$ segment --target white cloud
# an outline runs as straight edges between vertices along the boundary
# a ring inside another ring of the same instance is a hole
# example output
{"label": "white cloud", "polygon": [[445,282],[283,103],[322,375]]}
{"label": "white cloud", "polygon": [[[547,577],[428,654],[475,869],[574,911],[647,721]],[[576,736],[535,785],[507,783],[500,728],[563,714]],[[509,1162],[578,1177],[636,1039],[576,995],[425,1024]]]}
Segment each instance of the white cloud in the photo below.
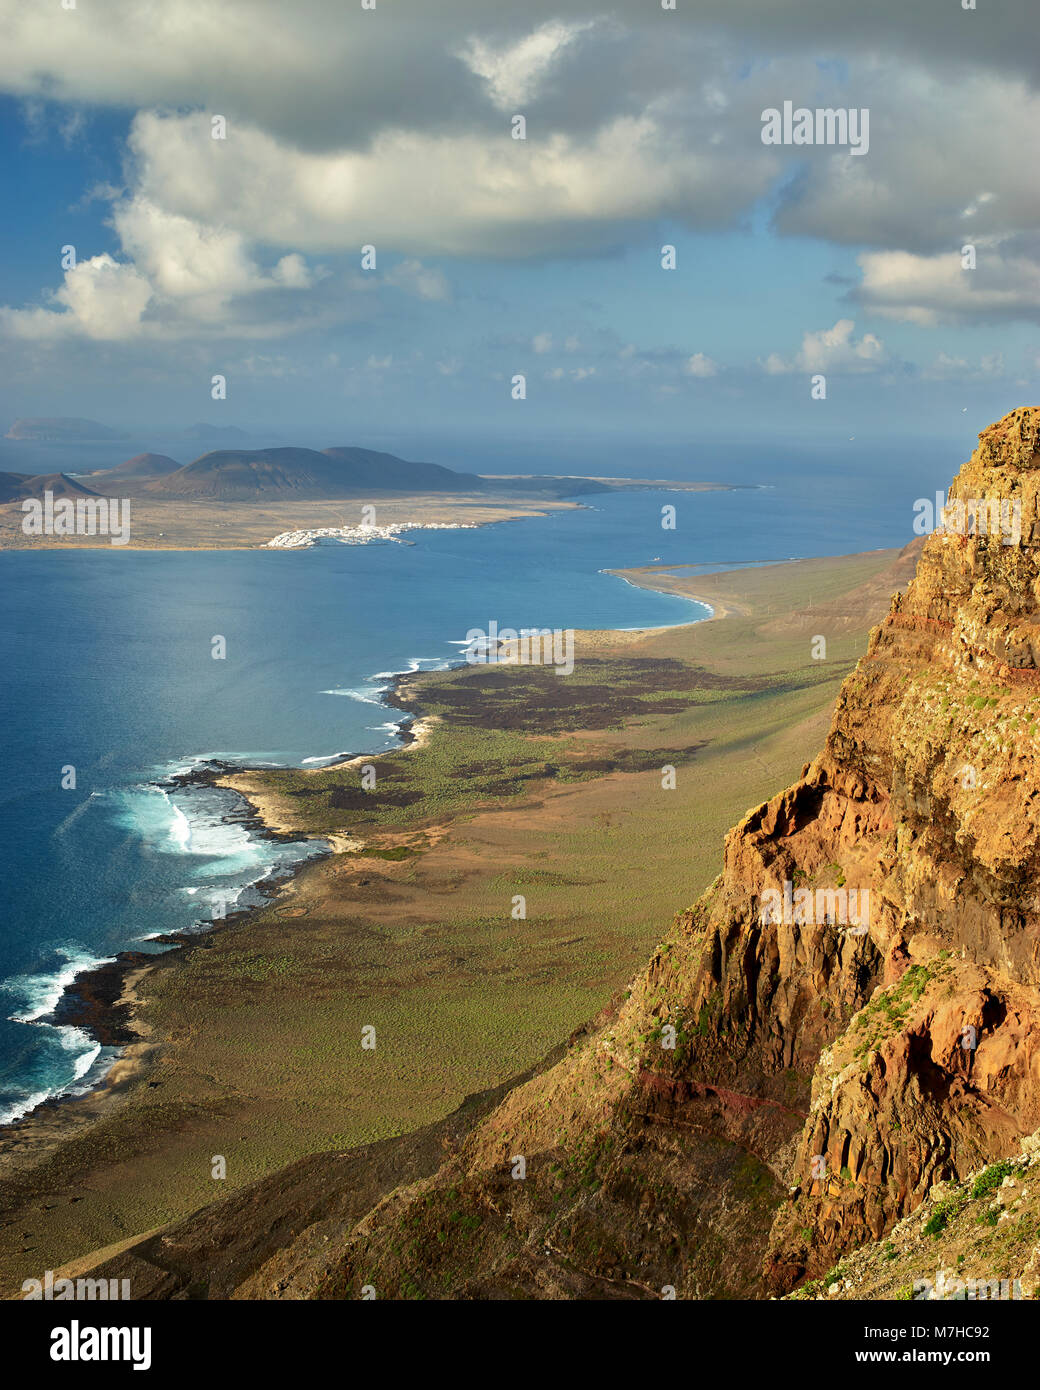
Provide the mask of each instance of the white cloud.
{"label": "white cloud", "polygon": [[830,329],[805,332],[801,349],[792,360],[775,353],[769,355],[763,365],[766,372],[774,375],[796,371],[813,372],[860,372],[874,370],[886,364],[887,356],[882,342],[872,333],[864,333],[858,340],[853,337],[855,322],[848,319],[841,319]]}
{"label": "white cloud", "polygon": [[60,309],[1,310],[0,326],[15,336],[48,339],[76,336],[112,341],[163,335],[175,337],[204,332],[225,336],[246,332],[253,336],[273,336],[290,329],[294,323],[280,314],[258,315],[253,307],[256,295],[297,294],[312,288],[315,279],[303,258],[295,253],[282,256],[268,274],[260,269],[239,232],[205,225],[169,212],[146,199],[129,199],[115,204],[112,221],[127,262],[105,254],[82,260],[65,274],[65,283],[49,297]]}
{"label": "white cloud", "polygon": [[964,269],[960,250],[932,256],[915,255],[904,250],[867,253],[859,257],[864,279],[855,297],[873,311],[890,318],[926,326],[940,323],[1021,318],[1040,319],[1040,246],[990,239],[977,242],[975,269]]}
{"label": "white cloud", "polygon": [[688,358],[683,369],[687,375],[702,378],[707,378],[715,376],[718,370],[717,365],[714,360],[702,353],[696,353]]}
{"label": "white cloud", "polygon": [[525,255],[602,245],[615,237],[618,222],[664,215],[688,216],[692,209],[705,224],[724,222],[766,189],[774,170],[761,145],[747,160],[734,160],[728,144],[709,152],[684,140],[667,104],[634,116],[621,116],[585,136],[553,131],[537,141],[513,141],[504,127],[491,133],[386,129],[366,149],[310,153],[288,146],[262,129],[240,126],[227,142],[211,140],[205,116],[139,112],[130,131],[138,197],[199,223],[219,225],[262,243],[305,251],[357,251],[377,227],[381,246],[410,255],[433,252],[490,256]]}
{"label": "white cloud", "polygon": [[224,227],[215,227],[164,209],[148,198],[138,197],[116,201],[111,219],[127,261],[117,261],[106,253],[83,261],[65,275],[65,284],[49,297],[61,309],[0,309],[0,330],[17,337],[55,340],[72,336],[114,340],[148,337],[277,337],[307,326],[349,316],[357,298],[384,284],[425,301],[449,300],[450,288],[443,273],[412,258],[401,262],[374,281],[355,276],[341,283],[341,294],[313,294],[328,272],[313,269],[298,251],[282,255],[269,270],[262,269],[242,232]]}
{"label": "white cloud", "polygon": [[[81,1],[78,12],[16,0],[0,0],[0,45],[5,53],[3,87],[17,95],[123,106],[200,104],[314,140],[339,139],[352,118],[368,138],[372,117],[380,118],[394,102],[406,122],[444,106],[446,81],[469,74],[457,55],[462,35],[483,45],[487,75],[472,81],[473,95],[486,100],[497,74],[509,82],[541,80],[579,32],[608,17],[629,27],[622,40],[633,49],[637,67],[647,46],[674,53],[684,65],[705,48],[707,36],[729,27],[742,51],[759,54],[880,55],[885,66],[907,60],[947,62],[948,55],[967,56],[997,72],[1037,72],[1035,16],[1025,3],[988,7],[983,24],[959,13],[951,24],[948,0],[877,0],[869,6],[830,3],[826,0],[701,0],[674,15],[653,17],[643,0],[530,0],[519,6],[489,5],[486,0],[392,0],[388,13],[360,14],[340,0],[254,0],[169,0],[143,5],[140,0]],[[728,86],[710,66],[702,75],[723,98]]]}
{"label": "white cloud", "polygon": [[246,250],[244,239],[238,232],[214,228],[168,212],[147,199],[134,199],[116,206],[112,222],[125,252],[151,283],[156,293],[177,300],[195,299],[209,302],[209,312],[219,313],[231,296],[271,287],[276,281],[262,275]]}
{"label": "white cloud", "polygon": [[842,244],[934,254],[972,237],[1012,234],[1036,226],[1040,218],[1040,180],[1023,176],[1022,152],[1032,147],[1040,120],[1040,92],[1020,79],[962,67],[937,71],[907,62],[896,65],[879,59],[858,64],[855,80],[856,105],[870,107],[870,149],[868,157],[837,156],[825,149],[804,151],[801,176],[787,185],[776,222],[784,234],[817,236]]}
{"label": "white cloud", "polygon": [[[394,0],[392,38],[384,15],[348,14],[340,0],[224,0],[164,0],[163,5],[111,0],[70,11],[0,0],[1,90],[31,103],[37,124],[57,119],[67,139],[78,140],[92,105],[133,111],[125,192],[113,200],[119,254],[84,260],[42,308],[0,310],[0,327],[22,338],[230,335],[274,336],[325,321],[386,285],[431,304],[449,302],[452,286],[428,258],[447,255],[511,258],[598,253],[623,245],[635,226],[666,218],[699,229],[731,226],[779,186],[778,232],[870,248],[855,298],[873,313],[917,324],[1040,317],[1040,190],[1028,159],[1040,118],[1026,6],[1006,6],[970,31],[935,20],[943,0],[880,0],[868,8],[802,0],[702,0],[686,14],[647,19],[646,5],[605,0],[527,0],[523,7],[490,6],[475,0]],[[826,104],[871,107],[870,157],[850,158],[831,150],[769,150],[761,145],[759,113],[781,94],[802,92]],[[886,360],[880,340],[844,321],[807,335],[797,356],[769,355],[765,370],[872,370]],[[397,265],[380,276],[330,283],[308,257],[356,254],[370,240]],[[719,368],[699,352],[669,370],[709,378]],[[530,102],[528,140],[510,139],[508,115]],[[981,250],[977,272],[961,272],[956,244],[971,239]],[[228,139],[210,139],[210,114],[227,116]],[[849,60],[845,74],[815,60],[836,51]]]}
{"label": "white cloud", "polygon": [[153,294],[148,281],[131,266],[120,263],[106,254],[81,261],[65,272],[65,283],[51,297],[60,309],[35,308],[23,310],[0,308],[0,327],[17,338],[43,340],[60,338],[71,333],[102,341],[118,340],[137,336],[141,330],[143,314]]}
{"label": "white cloud", "polygon": [[272,274],[273,280],[278,284],[290,289],[309,289],[314,282],[311,270],[302,257],[296,252],[283,257],[276,265]]}
{"label": "white cloud", "polygon": [[499,109],[506,111],[531,100],[537,93],[544,79],[563,51],[583,32],[592,27],[592,22],[572,23],[553,20],[544,24],[520,40],[502,45],[494,45],[477,36],[471,37],[459,51],[459,56],[469,69],[486,83],[490,98]]}
{"label": "white cloud", "polygon": [[553,343],[552,335],[547,332],[536,334],[532,341],[532,347],[535,353],[540,354],[551,352]]}

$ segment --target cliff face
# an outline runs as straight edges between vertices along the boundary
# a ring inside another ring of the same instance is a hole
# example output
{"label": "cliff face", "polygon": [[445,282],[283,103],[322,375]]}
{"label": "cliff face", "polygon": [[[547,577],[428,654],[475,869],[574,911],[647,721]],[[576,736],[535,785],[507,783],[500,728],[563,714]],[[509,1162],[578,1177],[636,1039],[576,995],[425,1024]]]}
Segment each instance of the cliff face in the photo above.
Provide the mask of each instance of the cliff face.
{"label": "cliff face", "polygon": [[[627,1295],[762,1296],[824,1273],[851,1247],[879,1237],[920,1204],[932,1186],[1012,1153],[1040,1122],[1037,836],[1040,794],[1034,739],[1040,715],[1040,409],[1022,409],[987,430],[951,489],[946,531],[928,537],[915,578],[871,637],[868,651],[842,689],[826,746],[796,785],[749,813],[727,838],[724,872],[699,904],[683,917],[626,999],[556,1066],[510,1094],[431,1181],[390,1198],[354,1236],[322,1287],[327,1296],[350,1294],[360,1279],[399,1293],[408,1279],[423,1291],[516,1291]],[[525,1159],[526,1177],[513,1178],[517,1157]]]}
{"label": "cliff face", "polygon": [[[868,653],[843,689],[828,743],[793,796],[820,795],[834,822],[843,808],[842,830],[830,842],[841,863],[856,855],[855,875],[870,875],[872,980],[881,991],[821,1055],[813,1081],[811,1108],[791,1176],[802,1191],[774,1224],[767,1268],[773,1286],[786,1287],[804,1272],[816,1275],[854,1242],[881,1233],[920,1203],[933,1181],[962,1178],[982,1161],[1011,1154],[1040,1119],[1040,1059],[1037,1055],[1038,969],[1037,825],[1040,790],[1034,741],[1040,708],[1038,518],[1040,410],[1023,408],[982,433],[979,447],[953,484],[945,516],[950,532],[929,537],[914,580],[871,639]],[[969,533],[980,502],[987,502],[987,534]],[[813,1155],[826,1155],[826,1175],[813,1180]]]}
{"label": "cliff face", "polygon": [[727,837],[723,872],[698,904],[681,916],[643,974],[555,1062],[511,1090],[468,1128],[454,1129],[438,1170],[406,1173],[357,1223],[294,1237],[238,1287],[238,1296],[358,1297],[367,1285],[380,1297],[688,1297],[763,1297],[825,1274],[853,1248],[883,1236],[917,1209],[937,1182],[955,1182],[1010,1154],[1040,1125],[1040,969],[1037,873],[1040,778],[1034,745],[1040,712],[1040,409],[1022,409],[988,429],[952,487],[947,532],[927,538],[915,577],[871,636],[867,653],[842,688],[825,747],[797,784],[747,814]]}

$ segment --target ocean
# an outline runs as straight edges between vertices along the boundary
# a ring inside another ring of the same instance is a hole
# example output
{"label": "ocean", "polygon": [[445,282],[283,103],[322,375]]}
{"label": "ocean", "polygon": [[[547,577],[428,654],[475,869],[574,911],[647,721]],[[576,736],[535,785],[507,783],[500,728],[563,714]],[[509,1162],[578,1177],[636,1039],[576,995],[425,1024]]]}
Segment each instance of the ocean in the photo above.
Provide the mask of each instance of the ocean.
{"label": "ocean", "polygon": [[[2,693],[0,866],[8,904],[0,925],[0,1123],[16,1118],[47,1097],[77,1093],[98,1080],[114,1056],[78,1028],[53,1026],[45,1019],[76,972],[129,948],[146,949],[157,934],[190,930],[211,917],[218,902],[230,910],[259,902],[258,882],[321,848],[264,840],[234,818],[243,805],[230,791],[162,785],[171,774],[210,758],[270,765],[316,765],[327,758],[392,748],[399,714],[380,703],[380,691],[393,673],[451,664],[472,627],[632,628],[688,622],[707,615],[701,604],[631,586],[604,569],[649,563],[758,564],[812,554],[839,554],[904,543],[909,537],[909,501],[896,518],[891,505],[849,507],[832,488],[808,494],[766,487],[703,493],[641,491],[588,498],[581,509],[472,529],[408,533],[412,544],[322,545],[308,551],[138,552],[117,549],[0,552],[3,595],[0,622],[7,671]],[[677,507],[676,530],[661,529],[662,506]],[[226,658],[213,659],[213,638],[225,638]]]}

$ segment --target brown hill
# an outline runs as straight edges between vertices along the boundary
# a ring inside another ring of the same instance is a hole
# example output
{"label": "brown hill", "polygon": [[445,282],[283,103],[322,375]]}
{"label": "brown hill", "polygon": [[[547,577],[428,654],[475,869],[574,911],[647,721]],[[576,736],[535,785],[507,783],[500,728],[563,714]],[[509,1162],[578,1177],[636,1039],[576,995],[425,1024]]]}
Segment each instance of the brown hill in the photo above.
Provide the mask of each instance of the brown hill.
{"label": "brown hill", "polygon": [[29,497],[42,498],[45,492],[49,491],[56,497],[92,497],[100,494],[75,478],[61,472],[41,475],[3,475],[21,480],[16,489],[9,489],[10,495],[2,500],[15,500]]}
{"label": "brown hill", "polygon": [[[592,480],[545,476],[505,480],[456,471],[437,464],[405,460],[388,453],[347,446],[319,450],[291,447],[252,450],[222,449],[207,453],[189,464],[140,485],[141,495],[154,497],[203,498],[231,501],[291,499],[326,499],[373,496],[388,492],[433,493],[483,493],[508,492],[513,495],[566,496],[612,490],[607,484]],[[103,475],[104,482],[117,481],[113,471]]]}
{"label": "brown hill", "polygon": [[334,448],[323,452],[302,448],[289,447],[257,450],[220,450],[208,453],[191,463],[145,485],[148,496],[208,497],[223,500],[251,500],[263,498],[334,498],[397,490],[419,492],[442,491],[480,491],[483,483],[475,475],[458,473],[437,465],[409,462],[388,454],[353,448]]}
{"label": "brown hill", "polygon": [[105,470],[100,470],[89,476],[95,484],[127,478],[133,479],[166,475],[178,470],[181,466],[177,461],[164,455],[146,452],[134,456],[120,464]]}
{"label": "brown hill", "polygon": [[895,590],[905,588],[914,575],[924,546],[924,537],[918,537],[904,546],[895,560],[880,573],[850,593],[825,603],[815,604],[764,624],[762,631],[780,636],[821,634],[827,636],[837,635],[850,630],[878,611],[879,600],[883,605]]}
{"label": "brown hill", "polygon": [[24,487],[32,475],[18,473],[0,472],[0,504],[20,499],[25,496]]}
{"label": "brown hill", "polygon": [[436,464],[408,462],[390,454],[353,447],[333,447],[323,451],[324,455],[340,465],[353,486],[360,490],[397,490],[430,492],[447,491],[482,491],[485,486],[485,480],[472,473],[462,473]]}

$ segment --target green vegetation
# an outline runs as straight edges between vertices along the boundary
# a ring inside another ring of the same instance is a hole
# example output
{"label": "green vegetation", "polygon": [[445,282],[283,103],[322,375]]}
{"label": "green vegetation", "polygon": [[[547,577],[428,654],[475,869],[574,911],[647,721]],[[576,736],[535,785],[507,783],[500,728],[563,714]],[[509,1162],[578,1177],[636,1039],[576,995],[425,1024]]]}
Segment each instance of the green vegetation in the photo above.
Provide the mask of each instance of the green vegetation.
{"label": "green vegetation", "polygon": [[877,991],[871,1001],[861,1009],[852,1022],[849,1033],[857,1060],[864,1060],[889,1037],[904,1025],[914,1005],[919,1001],[930,984],[948,976],[952,968],[943,952],[928,965],[915,965],[908,968],[896,984],[888,988]]}
{"label": "green vegetation", "polygon": [[967,1203],[967,1195],[961,1192],[957,1192],[942,1199],[934,1205],[930,1216],[923,1228],[923,1233],[938,1238],[948,1225],[951,1219],[957,1215]]}
{"label": "green vegetation", "polygon": [[976,1177],[972,1185],[971,1192],[971,1198],[979,1198],[986,1195],[995,1189],[1001,1186],[1005,1178],[1011,1174],[1015,1166],[1011,1160],[1005,1159],[991,1165]]}

